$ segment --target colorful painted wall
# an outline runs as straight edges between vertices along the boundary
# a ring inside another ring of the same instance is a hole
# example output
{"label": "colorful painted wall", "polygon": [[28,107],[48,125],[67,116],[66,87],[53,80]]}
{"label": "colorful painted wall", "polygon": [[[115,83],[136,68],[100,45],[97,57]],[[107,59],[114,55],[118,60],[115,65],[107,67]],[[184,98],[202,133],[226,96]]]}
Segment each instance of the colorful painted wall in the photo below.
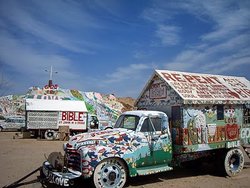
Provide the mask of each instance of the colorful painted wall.
{"label": "colorful painted wall", "polygon": [[25,95],[10,95],[6,96],[0,97],[0,115],[5,117],[18,116],[24,116],[25,114]]}
{"label": "colorful painted wall", "polygon": [[250,106],[248,105],[244,105],[243,108],[243,124],[240,130],[240,134],[241,142],[244,144],[250,144]]}
{"label": "colorful painted wall", "polygon": [[18,96],[13,95],[2,97],[0,97],[0,115],[6,116],[21,115],[25,115],[25,98],[39,99],[50,100],[81,100],[85,101],[89,113],[97,115],[97,116],[101,123],[106,124],[103,126],[113,125],[117,118],[121,113],[124,106],[118,101],[114,95],[105,95],[95,92],[84,92],[76,90],[64,89],[61,88],[57,85],[53,85],[50,87],[46,86],[41,89],[37,87],[30,87],[26,95]]}
{"label": "colorful painted wall", "polygon": [[137,102],[137,108],[140,109],[145,109],[149,110],[151,109],[164,111],[169,117],[171,113],[171,109],[166,108],[169,107],[178,105],[182,105],[182,100],[180,96],[164,81],[157,76],[155,75],[156,76],[152,79],[151,83],[141,96],[139,100]]}
{"label": "colorful painted wall", "polygon": [[[230,140],[237,140],[241,135],[241,142],[250,144],[250,110],[243,110],[243,104],[230,104],[220,105],[220,103],[208,104],[195,104],[185,105],[182,98],[178,94],[172,87],[157,75],[154,75],[147,86],[143,91],[140,98],[136,102],[138,109],[157,110],[164,111],[168,115],[171,122],[173,139],[173,143],[180,146],[179,150],[183,146],[187,146],[191,151],[211,149],[211,147],[217,147],[219,142],[220,143]],[[243,119],[243,114],[248,114],[244,120]]]}
{"label": "colorful painted wall", "polygon": [[223,117],[219,117],[218,113],[217,105],[199,105],[193,106],[189,105],[182,108],[183,118],[183,124],[179,127],[174,127],[175,130],[182,133],[177,134],[174,140],[174,143],[180,145],[204,144],[220,142],[228,140],[234,140],[238,138],[240,125],[242,125],[242,110],[241,106],[237,106],[227,105],[224,106]]}

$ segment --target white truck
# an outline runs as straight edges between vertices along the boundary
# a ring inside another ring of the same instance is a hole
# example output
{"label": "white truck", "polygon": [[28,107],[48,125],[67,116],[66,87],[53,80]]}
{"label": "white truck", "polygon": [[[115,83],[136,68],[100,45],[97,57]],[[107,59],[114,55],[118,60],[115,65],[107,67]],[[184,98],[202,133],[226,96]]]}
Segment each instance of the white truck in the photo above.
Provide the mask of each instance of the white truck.
{"label": "white truck", "polygon": [[25,117],[21,116],[10,116],[12,117],[8,117],[4,120],[0,121],[0,131],[23,131],[25,128]]}
{"label": "white truck", "polygon": [[34,136],[44,137],[47,139],[56,139],[58,135],[59,127],[62,126],[68,126],[69,128],[70,134],[73,134],[82,132],[86,132],[88,128],[88,123],[91,124],[88,120],[88,112],[84,101],[64,100],[54,100],[32,99],[26,99],[26,124],[27,130],[31,132]]}

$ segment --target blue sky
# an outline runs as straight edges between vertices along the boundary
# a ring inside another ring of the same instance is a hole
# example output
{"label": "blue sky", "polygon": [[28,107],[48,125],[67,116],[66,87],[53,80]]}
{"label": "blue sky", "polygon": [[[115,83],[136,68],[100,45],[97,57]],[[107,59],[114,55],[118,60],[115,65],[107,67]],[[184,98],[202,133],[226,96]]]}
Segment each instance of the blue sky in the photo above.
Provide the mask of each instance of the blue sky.
{"label": "blue sky", "polygon": [[185,0],[156,0],[152,1],[142,0],[82,0],[76,1],[42,0],[0,0],[0,69],[1,95],[14,94],[24,94],[30,86],[38,86],[42,87],[48,82],[49,74],[44,71],[52,66],[59,73],[53,75],[53,81],[63,88],[76,89],[83,91],[94,91],[107,94],[112,93],[118,96],[126,96],[137,97],[155,69],[160,69],[204,73],[228,75],[243,76],[250,80],[250,0],[213,0],[209,1]]}

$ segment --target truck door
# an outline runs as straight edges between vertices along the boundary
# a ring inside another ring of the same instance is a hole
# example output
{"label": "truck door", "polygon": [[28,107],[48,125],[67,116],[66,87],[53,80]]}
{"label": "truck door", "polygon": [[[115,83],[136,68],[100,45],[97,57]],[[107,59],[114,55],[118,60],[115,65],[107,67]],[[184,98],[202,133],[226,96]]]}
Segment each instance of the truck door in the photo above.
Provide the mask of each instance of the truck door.
{"label": "truck door", "polygon": [[141,131],[145,136],[147,138],[150,155],[146,165],[156,165],[165,163],[169,163],[172,159],[172,146],[171,137],[168,124],[168,120],[166,116],[152,116],[150,117],[146,117],[141,127]]}

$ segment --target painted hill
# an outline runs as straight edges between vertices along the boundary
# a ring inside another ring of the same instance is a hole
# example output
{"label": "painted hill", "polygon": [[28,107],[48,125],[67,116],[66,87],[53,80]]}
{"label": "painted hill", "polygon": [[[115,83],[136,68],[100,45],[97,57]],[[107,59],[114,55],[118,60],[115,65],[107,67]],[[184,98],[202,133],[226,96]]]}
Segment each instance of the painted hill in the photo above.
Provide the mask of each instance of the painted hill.
{"label": "painted hill", "polygon": [[31,87],[25,95],[11,95],[0,97],[0,115],[4,116],[8,116],[25,115],[25,99],[28,98],[50,100],[81,100],[85,101],[85,103],[89,112],[96,115],[100,121],[104,121],[113,124],[117,118],[123,111],[132,110],[134,101],[131,97],[122,98],[118,98],[111,94],[107,95],[96,92],[83,92],[78,90],[66,89],[59,88],[57,85],[52,85],[53,87],[46,86],[41,89],[37,87]]}

